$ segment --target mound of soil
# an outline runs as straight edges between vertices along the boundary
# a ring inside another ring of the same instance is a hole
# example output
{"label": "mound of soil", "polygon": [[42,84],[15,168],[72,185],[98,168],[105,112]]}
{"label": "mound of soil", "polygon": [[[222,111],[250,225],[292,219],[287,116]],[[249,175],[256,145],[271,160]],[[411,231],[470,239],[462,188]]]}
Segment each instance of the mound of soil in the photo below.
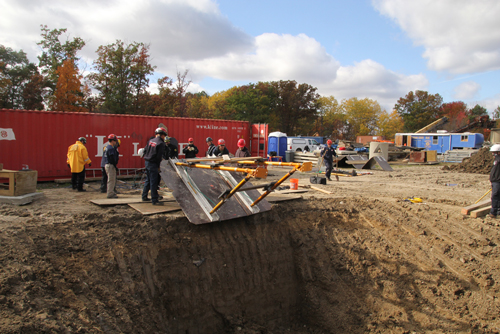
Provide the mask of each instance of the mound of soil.
{"label": "mound of soil", "polygon": [[443,169],[444,170],[454,171],[468,173],[489,174],[491,170],[493,163],[494,159],[493,155],[489,152],[489,148],[482,148],[479,152],[470,157],[465,159],[459,164],[451,166],[444,166]]}

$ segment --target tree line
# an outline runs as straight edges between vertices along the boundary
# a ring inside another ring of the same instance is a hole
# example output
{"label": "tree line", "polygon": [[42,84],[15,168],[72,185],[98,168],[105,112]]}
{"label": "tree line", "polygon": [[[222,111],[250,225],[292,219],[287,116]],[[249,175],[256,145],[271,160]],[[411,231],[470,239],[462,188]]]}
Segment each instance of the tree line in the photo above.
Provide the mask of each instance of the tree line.
{"label": "tree line", "polygon": [[[84,76],[78,66],[80,52],[86,44],[81,37],[67,38],[63,44],[60,39],[67,29],[50,29],[42,24],[41,29],[41,40],[37,44],[41,50],[37,64],[31,63],[23,50],[16,51],[0,44],[0,108],[128,114],[239,120],[255,123],[268,123],[271,131],[280,131],[292,135],[316,135],[353,141],[358,135],[379,135],[391,139],[398,132],[413,132],[444,116],[449,118],[448,126],[452,131],[477,116],[487,113],[486,109],[478,105],[470,109],[461,101],[445,103],[440,95],[418,90],[400,98],[391,112],[384,111],[376,100],[355,97],[339,101],[333,96],[319,96],[316,87],[291,80],[251,83],[216,93],[210,96],[206,92],[191,93],[187,90],[191,82],[188,78],[189,71],[177,72],[175,78],[165,76],[157,80],[158,93],[153,94],[148,91],[150,78],[157,66],[152,65],[148,44],[136,42],[128,43],[118,40],[111,44],[97,47],[96,56],[88,75]],[[499,118],[500,106],[493,113],[495,118]]]}

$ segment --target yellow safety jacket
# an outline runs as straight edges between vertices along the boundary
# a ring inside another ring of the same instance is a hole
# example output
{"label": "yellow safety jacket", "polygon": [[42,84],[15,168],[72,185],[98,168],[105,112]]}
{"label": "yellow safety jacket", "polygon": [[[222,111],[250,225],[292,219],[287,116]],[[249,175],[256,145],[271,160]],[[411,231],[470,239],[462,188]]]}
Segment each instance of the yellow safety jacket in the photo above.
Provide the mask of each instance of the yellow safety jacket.
{"label": "yellow safety jacket", "polygon": [[70,146],[69,145],[67,156],[67,162],[71,167],[71,173],[79,173],[83,171],[85,164],[90,164],[91,160],[89,159],[87,150],[81,141],[76,141],[76,143]]}

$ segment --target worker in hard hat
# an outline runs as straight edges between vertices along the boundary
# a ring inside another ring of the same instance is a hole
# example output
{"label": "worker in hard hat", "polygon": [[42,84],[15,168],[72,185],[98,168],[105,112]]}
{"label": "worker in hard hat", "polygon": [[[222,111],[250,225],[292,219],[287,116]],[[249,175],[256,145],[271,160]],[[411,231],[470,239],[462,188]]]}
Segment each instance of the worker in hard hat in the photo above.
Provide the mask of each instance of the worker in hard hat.
{"label": "worker in hard hat", "polygon": [[235,154],[235,157],[249,157],[251,156],[250,152],[246,146],[245,147],[246,143],[245,141],[242,137],[241,139],[239,139],[237,144],[238,148]]}
{"label": "worker in hard hat", "polygon": [[102,160],[101,165],[104,163],[106,173],[107,177],[107,183],[106,188],[107,198],[118,198],[115,188],[116,188],[116,182],[118,169],[117,166],[119,159],[119,153],[117,149],[119,146],[119,142],[117,136],[111,133],[108,137],[108,144],[105,149]]}
{"label": "worker in hard hat", "polygon": [[72,189],[80,192],[87,191],[83,187],[85,176],[85,165],[87,164],[91,167],[91,160],[89,159],[88,152],[85,146],[86,142],[86,137],[80,137],[73,145],[69,146],[67,156],[67,162],[68,166],[71,170],[72,176],[71,181],[72,185]]}
{"label": "worker in hard hat", "polygon": [[[160,172],[160,164],[163,158],[163,155],[166,148],[165,139],[167,135],[165,129],[159,127],[155,131],[155,137],[149,140],[144,150],[144,155],[146,171],[146,179],[142,194],[142,201],[147,201],[151,200],[153,205],[162,205],[163,203],[159,202],[158,186],[160,181],[159,170]],[[147,198],[149,191],[151,191],[151,199]]]}
{"label": "worker in hard hat", "polygon": [[177,159],[178,157],[178,150],[177,146],[172,144],[170,138],[171,137],[165,137],[166,148],[165,152],[164,157],[165,160],[170,159]]}
{"label": "worker in hard hat", "polygon": [[221,138],[221,139],[218,140],[218,145],[214,151],[213,155],[214,155],[217,157],[219,157],[223,155],[229,155],[229,152],[226,146],[226,144],[225,140]]}
{"label": "worker in hard hat", "polygon": [[[325,173],[326,177],[329,181],[333,181],[330,178],[333,167],[333,157],[336,157],[337,155],[332,145],[332,141],[331,140],[327,140],[327,145],[320,153],[323,158],[326,168]],[[338,181],[338,176],[336,176],[336,177]]]}
{"label": "worker in hard hat", "polygon": [[213,143],[213,139],[211,137],[207,137],[206,140],[206,144],[207,142],[208,149],[206,153],[207,158],[208,157],[212,156],[216,147]]}
{"label": "worker in hard hat", "polygon": [[499,213],[500,215],[500,144],[495,144],[490,148],[490,152],[493,154],[494,158],[493,166],[490,173],[490,180],[492,188],[491,195],[491,208],[490,212],[487,216],[491,218],[496,218]]}
{"label": "worker in hard hat", "polygon": [[194,144],[194,140],[193,138],[189,138],[188,140],[188,144],[183,150],[184,155],[185,153],[185,157],[186,159],[195,158],[199,151],[197,147]]}

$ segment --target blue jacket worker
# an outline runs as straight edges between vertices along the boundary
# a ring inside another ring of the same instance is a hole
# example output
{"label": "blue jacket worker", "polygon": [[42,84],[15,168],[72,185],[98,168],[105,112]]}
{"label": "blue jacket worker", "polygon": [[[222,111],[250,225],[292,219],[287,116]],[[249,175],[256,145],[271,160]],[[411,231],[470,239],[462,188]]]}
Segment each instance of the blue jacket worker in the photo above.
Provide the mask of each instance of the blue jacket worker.
{"label": "blue jacket worker", "polygon": [[[328,180],[331,181],[330,177],[333,167],[333,157],[336,157],[337,155],[334,148],[332,146],[332,141],[328,139],[327,143],[327,147],[326,147],[321,151],[321,155],[325,164],[326,168],[325,174]],[[338,176],[337,179],[338,181]]]}
{"label": "blue jacket worker", "polygon": [[[158,187],[160,180],[159,169],[160,171],[160,164],[163,158],[166,147],[165,140],[167,134],[165,129],[161,128],[157,128],[155,131],[155,138],[149,140],[144,150],[144,155],[146,171],[146,179],[142,194],[142,201],[147,201],[151,200],[153,205],[160,205],[163,203],[159,202]],[[151,199],[147,198],[149,191],[151,191]]]}
{"label": "blue jacket worker", "polygon": [[491,208],[490,212],[487,216],[491,218],[496,218],[499,213],[500,215],[500,144],[494,144],[490,149],[494,157],[493,166],[490,173],[490,180],[492,188],[491,197]]}

